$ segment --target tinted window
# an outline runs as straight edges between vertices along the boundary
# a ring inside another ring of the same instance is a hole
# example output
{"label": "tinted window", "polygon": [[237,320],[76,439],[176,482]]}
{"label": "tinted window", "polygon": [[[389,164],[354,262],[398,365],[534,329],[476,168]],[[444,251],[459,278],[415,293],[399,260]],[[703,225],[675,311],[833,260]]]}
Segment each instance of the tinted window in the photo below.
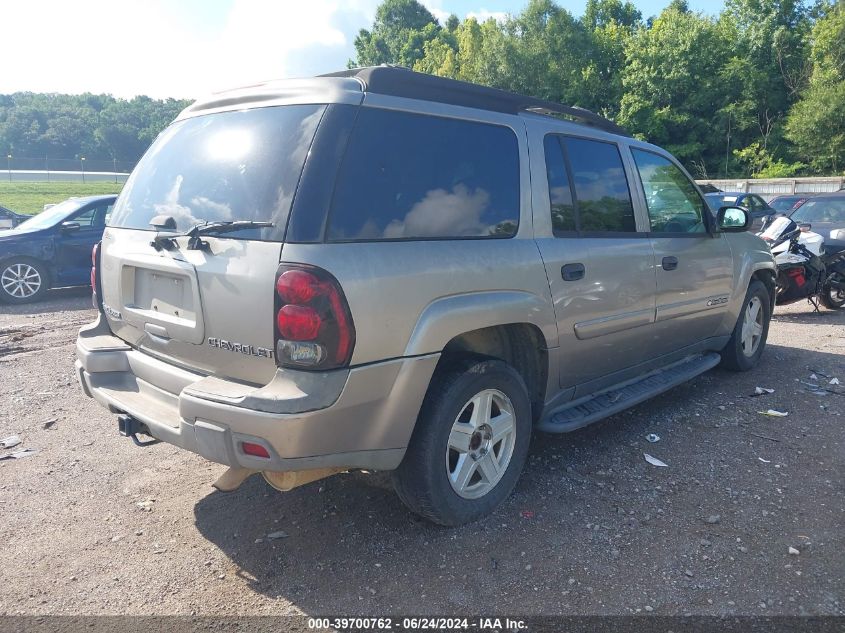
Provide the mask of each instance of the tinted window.
{"label": "tinted window", "polygon": [[571,165],[577,210],[580,223],[580,230],[584,232],[632,232],[636,231],[633,207],[621,157],[616,145],[609,143],[570,137],[561,137]]}
{"label": "tinted window", "polygon": [[766,208],[766,203],[760,198],[756,196],[750,195],[745,197],[742,201],[742,206],[744,206],[751,211],[759,211]]}
{"label": "tinted window", "polygon": [[692,183],[677,166],[666,158],[650,152],[632,149],[632,153],[640,176],[647,204],[652,232],[685,233],[702,233],[707,231],[703,216],[705,209],[704,203]]}
{"label": "tinted window", "polygon": [[544,141],[546,166],[549,190],[551,215],[554,234],[570,232],[577,230],[575,210],[567,172],[561,145],[557,136],[547,135]]}
{"label": "tinted window", "polygon": [[770,206],[777,211],[785,212],[793,209],[795,205],[804,200],[804,198],[796,196],[791,197],[780,197],[774,200],[770,204]]}
{"label": "tinted window", "polygon": [[201,222],[248,220],[273,222],[273,228],[249,229],[226,234],[225,237],[273,240],[282,240],[292,199],[315,129],[326,106],[293,105],[205,115],[176,122],[163,132],[143,157],[125,186],[110,218],[110,226],[150,230],[149,222],[155,215],[168,215],[174,217],[178,231],[184,231]]}
{"label": "tinted window", "polygon": [[328,236],[330,240],[360,240],[469,237],[508,237],[515,234],[519,217],[519,162],[516,135],[507,127],[372,108],[362,108],[339,172],[330,213]]}
{"label": "tinted window", "polygon": [[838,197],[811,199],[806,202],[802,205],[791,215],[791,219],[797,223],[810,223],[814,222],[837,223],[845,223],[845,196]]}
{"label": "tinted window", "polygon": [[[93,207],[77,215],[73,216],[70,220],[72,222],[76,222],[82,228],[96,226],[97,211],[99,211],[101,207]],[[100,217],[102,217],[101,213]]]}

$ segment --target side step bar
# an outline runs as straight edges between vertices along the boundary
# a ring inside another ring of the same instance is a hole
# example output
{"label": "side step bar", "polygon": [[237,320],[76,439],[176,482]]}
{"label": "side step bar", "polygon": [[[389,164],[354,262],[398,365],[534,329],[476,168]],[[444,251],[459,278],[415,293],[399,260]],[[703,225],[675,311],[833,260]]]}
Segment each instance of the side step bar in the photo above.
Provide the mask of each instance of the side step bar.
{"label": "side step bar", "polygon": [[538,430],[551,433],[565,433],[574,431],[604,418],[622,411],[689,380],[716,366],[720,361],[720,355],[714,352],[690,357],[631,382],[625,383],[595,395],[569,403],[544,417],[537,425]]}

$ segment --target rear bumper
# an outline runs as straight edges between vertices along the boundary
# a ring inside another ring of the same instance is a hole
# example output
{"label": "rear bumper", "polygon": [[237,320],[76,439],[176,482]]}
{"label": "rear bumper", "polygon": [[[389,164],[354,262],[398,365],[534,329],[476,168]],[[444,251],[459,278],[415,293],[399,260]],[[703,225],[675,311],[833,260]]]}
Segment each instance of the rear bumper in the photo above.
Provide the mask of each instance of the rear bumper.
{"label": "rear bumper", "polygon": [[[77,375],[84,392],[114,413],[125,413],[144,423],[153,437],[199,454],[217,463],[257,470],[286,471],[330,467],[364,468],[386,470],[396,468],[402,459],[439,354],[393,360],[357,368],[318,373],[279,370],[268,385],[261,387],[192,373],[133,348],[111,334],[103,318],[81,330],[77,342]],[[244,454],[241,442],[259,443],[269,450],[270,459]]]}

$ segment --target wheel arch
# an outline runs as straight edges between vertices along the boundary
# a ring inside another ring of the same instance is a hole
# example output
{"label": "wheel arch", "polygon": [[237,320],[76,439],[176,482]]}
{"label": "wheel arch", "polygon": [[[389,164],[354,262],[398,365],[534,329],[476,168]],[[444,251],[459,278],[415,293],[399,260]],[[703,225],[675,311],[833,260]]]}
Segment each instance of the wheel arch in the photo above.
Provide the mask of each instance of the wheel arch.
{"label": "wheel arch", "polygon": [[549,300],[524,291],[494,291],[464,294],[441,298],[428,305],[419,318],[406,346],[405,355],[410,356],[439,352],[441,356],[438,369],[462,358],[471,357],[500,359],[515,368],[528,386],[534,419],[538,419],[544,403],[549,375],[549,349],[557,345],[557,330],[553,307]]}
{"label": "wheel arch", "polygon": [[454,336],[444,347],[434,373],[468,359],[494,359],[503,361],[513,368],[522,378],[527,388],[532,410],[532,421],[536,422],[541,415],[545,399],[549,367],[549,353],[544,344],[542,334],[537,326],[525,322],[498,325],[475,329]]}

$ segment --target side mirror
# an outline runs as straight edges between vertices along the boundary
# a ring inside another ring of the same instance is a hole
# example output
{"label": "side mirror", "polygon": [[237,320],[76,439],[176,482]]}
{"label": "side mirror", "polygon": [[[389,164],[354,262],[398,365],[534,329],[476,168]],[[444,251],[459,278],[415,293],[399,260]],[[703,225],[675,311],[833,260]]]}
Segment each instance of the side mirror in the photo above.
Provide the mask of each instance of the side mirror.
{"label": "side mirror", "polygon": [[800,223],[799,222],[798,227],[801,232],[810,232],[813,226],[809,223]]}
{"label": "side mirror", "polygon": [[719,209],[717,215],[717,223],[721,231],[728,232],[743,232],[747,230],[751,224],[752,218],[748,211],[744,208],[732,206],[724,206]]}
{"label": "side mirror", "polygon": [[69,221],[61,222],[60,229],[63,233],[69,233],[77,231],[82,227],[78,222]]}
{"label": "side mirror", "polygon": [[845,241],[845,229],[835,229],[830,232],[830,239],[836,241]]}

